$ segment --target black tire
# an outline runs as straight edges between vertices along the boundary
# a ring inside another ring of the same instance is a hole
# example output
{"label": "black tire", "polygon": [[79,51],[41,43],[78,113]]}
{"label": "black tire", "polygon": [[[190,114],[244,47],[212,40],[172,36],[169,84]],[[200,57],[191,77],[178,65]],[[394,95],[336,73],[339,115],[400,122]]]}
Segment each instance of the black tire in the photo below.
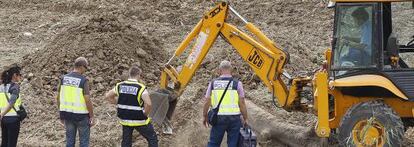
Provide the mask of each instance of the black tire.
{"label": "black tire", "polygon": [[369,120],[373,115],[376,122],[382,125],[385,131],[378,131],[383,133],[383,138],[387,138],[383,140],[384,144],[383,146],[388,147],[397,147],[401,146],[403,138],[404,130],[403,123],[401,119],[391,107],[387,105],[380,101],[368,101],[370,102],[365,102],[357,104],[350,108],[344,116],[340,124],[338,138],[339,143],[343,146],[357,146],[353,138],[352,132],[354,128],[358,122],[363,122]]}

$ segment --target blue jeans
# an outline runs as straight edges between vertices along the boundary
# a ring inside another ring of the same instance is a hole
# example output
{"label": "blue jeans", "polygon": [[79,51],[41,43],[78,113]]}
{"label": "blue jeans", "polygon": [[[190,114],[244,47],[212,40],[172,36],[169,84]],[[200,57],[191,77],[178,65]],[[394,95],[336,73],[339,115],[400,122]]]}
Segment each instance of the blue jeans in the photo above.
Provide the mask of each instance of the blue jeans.
{"label": "blue jeans", "polygon": [[136,130],[147,140],[148,144],[149,147],[158,147],[158,141],[156,132],[155,132],[152,124],[150,122],[150,124],[143,126],[132,127],[128,126],[122,126],[123,130],[122,141],[122,147],[131,147],[132,145],[132,136],[134,128]]}
{"label": "blue jeans", "polygon": [[208,147],[220,147],[223,137],[225,132],[227,132],[227,146],[230,147],[237,147],[237,145],[239,137],[239,132],[242,125],[241,122],[240,115],[222,116],[219,115],[218,118],[216,126],[212,126],[210,137],[208,144]]}
{"label": "blue jeans", "polygon": [[77,131],[79,131],[79,137],[80,147],[89,147],[90,129],[89,118],[86,118],[79,121],[67,120],[65,120],[66,136],[66,147],[73,147],[75,146],[76,138]]}

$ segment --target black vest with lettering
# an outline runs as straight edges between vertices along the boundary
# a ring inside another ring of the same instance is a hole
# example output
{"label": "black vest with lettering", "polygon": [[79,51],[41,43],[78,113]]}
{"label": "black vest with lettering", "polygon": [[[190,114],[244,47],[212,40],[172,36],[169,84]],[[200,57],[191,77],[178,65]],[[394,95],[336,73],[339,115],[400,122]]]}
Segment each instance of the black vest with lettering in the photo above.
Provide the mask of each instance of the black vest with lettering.
{"label": "black vest with lettering", "polygon": [[[141,93],[140,92],[143,87],[137,82],[129,81],[125,82],[123,82],[119,84],[118,83],[117,89],[118,89],[117,93],[119,94],[118,100],[118,104],[121,105],[131,106],[140,107],[144,108],[144,102],[141,98]],[[123,120],[146,120],[147,116],[145,115],[143,110],[132,110],[122,109],[118,107],[117,110],[118,117]],[[138,99],[140,99],[140,103],[139,104]]]}

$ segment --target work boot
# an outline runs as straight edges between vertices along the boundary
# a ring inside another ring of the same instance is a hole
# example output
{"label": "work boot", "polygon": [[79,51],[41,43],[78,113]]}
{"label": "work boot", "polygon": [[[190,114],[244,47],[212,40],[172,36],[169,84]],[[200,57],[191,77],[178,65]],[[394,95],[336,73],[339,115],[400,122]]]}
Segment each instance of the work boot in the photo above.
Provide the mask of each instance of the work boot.
{"label": "work boot", "polygon": [[172,135],[173,133],[172,126],[168,119],[165,119],[165,120],[162,125],[163,134]]}

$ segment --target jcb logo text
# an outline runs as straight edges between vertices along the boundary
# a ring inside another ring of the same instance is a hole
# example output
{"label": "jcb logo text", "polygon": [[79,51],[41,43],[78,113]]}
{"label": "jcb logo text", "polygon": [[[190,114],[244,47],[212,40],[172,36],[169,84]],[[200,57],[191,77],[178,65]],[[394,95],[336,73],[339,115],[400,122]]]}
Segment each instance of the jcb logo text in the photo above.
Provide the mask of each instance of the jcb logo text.
{"label": "jcb logo text", "polygon": [[260,56],[259,52],[255,49],[253,49],[249,55],[248,57],[248,61],[252,64],[256,66],[257,68],[261,69],[264,63],[264,61],[262,57]]}
{"label": "jcb logo text", "polygon": [[212,18],[219,13],[221,13],[219,12],[223,9],[219,6],[216,8],[211,12],[210,13],[211,18]]}

